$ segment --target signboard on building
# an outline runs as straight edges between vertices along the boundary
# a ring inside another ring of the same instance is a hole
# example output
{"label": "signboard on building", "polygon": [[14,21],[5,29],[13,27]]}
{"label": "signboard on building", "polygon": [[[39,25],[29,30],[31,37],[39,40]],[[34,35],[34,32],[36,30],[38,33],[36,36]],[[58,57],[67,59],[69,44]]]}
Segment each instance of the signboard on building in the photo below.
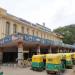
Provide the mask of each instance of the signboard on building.
{"label": "signboard on building", "polygon": [[7,44],[5,43],[10,43],[12,40],[11,36],[8,36],[3,39],[5,41],[2,43]]}

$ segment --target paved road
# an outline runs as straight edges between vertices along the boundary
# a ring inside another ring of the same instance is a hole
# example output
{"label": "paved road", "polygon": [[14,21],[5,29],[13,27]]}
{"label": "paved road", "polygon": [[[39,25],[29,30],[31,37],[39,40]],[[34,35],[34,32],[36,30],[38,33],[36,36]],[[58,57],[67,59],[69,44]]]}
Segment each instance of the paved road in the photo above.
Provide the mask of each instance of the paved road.
{"label": "paved road", "polygon": [[73,69],[67,69],[65,73],[62,75],[75,75],[75,73]]}
{"label": "paved road", "polygon": [[[0,70],[4,72],[4,74],[2,75],[47,75],[46,71],[40,72],[38,72],[30,70],[30,68],[19,68],[13,67],[15,68],[9,67],[1,67],[1,69]],[[66,70],[66,72],[62,75],[75,75],[75,73],[74,69],[70,69]]]}

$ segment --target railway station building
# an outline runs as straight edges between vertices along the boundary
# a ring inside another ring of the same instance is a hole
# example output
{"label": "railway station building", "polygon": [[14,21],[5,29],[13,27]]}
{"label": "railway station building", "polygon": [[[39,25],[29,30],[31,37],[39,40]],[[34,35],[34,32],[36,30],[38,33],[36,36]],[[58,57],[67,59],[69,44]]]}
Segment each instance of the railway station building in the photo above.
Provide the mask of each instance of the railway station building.
{"label": "railway station building", "polygon": [[65,38],[62,35],[52,32],[49,28],[45,27],[44,23],[43,25],[37,24],[39,23],[34,24],[28,21],[18,17],[12,15],[6,12],[8,11],[2,8],[0,8],[0,63],[18,63],[18,65],[22,65],[21,64],[22,61],[32,57],[32,55],[37,54],[45,54],[50,53],[65,52],[70,52],[74,51],[75,47],[73,45],[65,44],[63,43],[62,38]]}

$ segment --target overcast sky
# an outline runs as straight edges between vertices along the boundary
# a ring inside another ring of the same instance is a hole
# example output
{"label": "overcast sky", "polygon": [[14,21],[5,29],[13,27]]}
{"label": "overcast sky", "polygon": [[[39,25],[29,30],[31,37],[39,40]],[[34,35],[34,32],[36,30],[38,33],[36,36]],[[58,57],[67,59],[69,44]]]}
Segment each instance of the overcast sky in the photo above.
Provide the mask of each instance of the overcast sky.
{"label": "overcast sky", "polygon": [[10,13],[16,16],[20,17],[29,21],[33,23],[38,23],[43,24],[41,23],[45,22],[47,28],[48,27],[52,29],[56,29],[55,28],[71,24],[75,24],[75,0],[0,0],[0,5],[1,7],[6,9],[7,11],[8,9],[8,13]]}

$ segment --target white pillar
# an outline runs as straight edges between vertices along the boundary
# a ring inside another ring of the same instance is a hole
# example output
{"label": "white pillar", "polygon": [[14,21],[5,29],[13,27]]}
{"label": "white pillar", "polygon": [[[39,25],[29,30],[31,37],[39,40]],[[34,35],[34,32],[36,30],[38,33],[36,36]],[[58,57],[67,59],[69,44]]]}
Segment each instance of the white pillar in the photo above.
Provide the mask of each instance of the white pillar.
{"label": "white pillar", "polygon": [[37,54],[40,54],[40,45],[38,45],[37,48]]}
{"label": "white pillar", "polygon": [[21,67],[23,66],[23,59],[24,61],[23,52],[23,44],[22,43],[18,43],[18,66]]}

